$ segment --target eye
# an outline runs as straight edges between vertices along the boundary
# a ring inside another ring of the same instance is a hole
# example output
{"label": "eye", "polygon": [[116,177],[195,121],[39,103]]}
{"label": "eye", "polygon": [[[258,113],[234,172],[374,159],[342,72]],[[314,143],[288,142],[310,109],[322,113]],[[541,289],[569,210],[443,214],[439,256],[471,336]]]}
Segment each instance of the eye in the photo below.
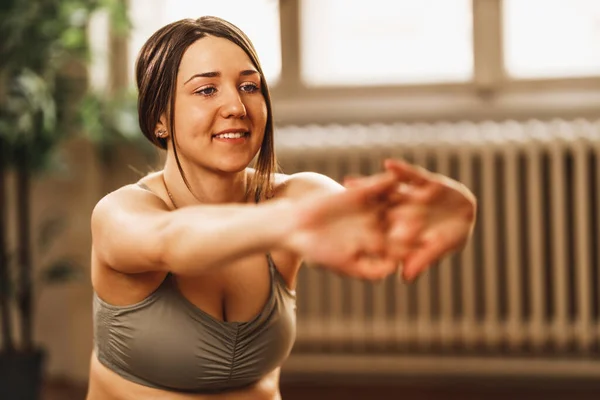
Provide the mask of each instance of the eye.
{"label": "eye", "polygon": [[256,84],[252,82],[248,82],[241,85],[240,88],[243,91],[241,92],[251,93],[255,92],[259,90],[259,86]]}
{"label": "eye", "polygon": [[193,93],[196,94],[197,94],[205,96],[210,96],[215,94],[216,92],[216,88],[211,86],[207,87],[205,87],[198,90]]}

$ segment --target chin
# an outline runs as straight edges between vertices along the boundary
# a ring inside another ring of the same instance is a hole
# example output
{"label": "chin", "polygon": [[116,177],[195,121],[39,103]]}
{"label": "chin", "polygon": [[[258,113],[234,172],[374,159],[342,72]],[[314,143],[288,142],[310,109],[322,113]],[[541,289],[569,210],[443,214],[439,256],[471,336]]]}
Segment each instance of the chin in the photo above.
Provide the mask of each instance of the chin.
{"label": "chin", "polygon": [[241,163],[237,162],[239,163],[223,163],[217,166],[216,169],[221,172],[226,173],[238,173],[245,170],[246,168],[250,166],[249,163]]}

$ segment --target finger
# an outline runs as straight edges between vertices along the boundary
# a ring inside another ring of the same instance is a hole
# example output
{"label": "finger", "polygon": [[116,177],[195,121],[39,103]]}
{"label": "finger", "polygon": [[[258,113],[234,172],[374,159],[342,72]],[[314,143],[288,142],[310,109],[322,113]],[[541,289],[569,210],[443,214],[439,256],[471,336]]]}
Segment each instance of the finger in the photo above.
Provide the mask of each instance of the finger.
{"label": "finger", "polygon": [[426,227],[429,221],[428,209],[421,205],[406,204],[393,207],[386,211],[386,221],[390,229],[389,235],[400,240],[408,240],[416,235],[420,235],[421,233]]}
{"label": "finger", "polygon": [[386,217],[390,225],[412,223],[426,223],[429,216],[429,211],[428,207],[420,204],[403,204],[394,207],[390,207],[387,211]]}
{"label": "finger", "polygon": [[412,165],[404,161],[392,159],[385,159],[384,164],[386,170],[393,172],[396,176],[399,181],[404,182],[408,182],[415,185],[420,185],[425,183],[429,181],[429,176],[431,173],[425,169],[417,166]]}
{"label": "finger", "polygon": [[354,187],[348,189],[349,195],[359,202],[364,202],[364,200],[368,200],[375,199],[394,190],[396,183],[396,178],[393,173],[383,173],[360,179],[360,184],[355,184]]}
{"label": "finger", "polygon": [[354,265],[354,269],[358,278],[372,281],[383,279],[391,274],[395,273],[397,269],[397,264],[393,259],[382,257],[375,257],[366,254],[359,256]]}
{"label": "finger", "polygon": [[447,247],[439,241],[431,241],[426,244],[405,258],[404,263],[404,267],[402,273],[403,279],[407,281],[412,281],[432,264],[442,258],[447,252]]}
{"label": "finger", "polygon": [[384,254],[386,250],[386,239],[381,232],[368,230],[363,236],[360,245],[364,252],[368,254],[376,255],[380,256]]}
{"label": "finger", "polygon": [[365,205],[373,206],[385,198],[387,194],[393,190],[395,183],[395,178],[393,173],[387,172],[360,179],[360,183],[332,195],[324,196],[319,198],[319,205],[313,215],[316,218],[323,218],[333,216],[337,216],[357,211],[357,207],[362,210]]}
{"label": "finger", "polygon": [[411,229],[397,228],[388,234],[386,251],[389,256],[397,260],[401,260],[403,259],[420,248],[419,235],[420,229],[413,231]]}
{"label": "finger", "polygon": [[381,204],[376,204],[369,207],[358,220],[359,224],[354,231],[356,247],[360,252],[380,256],[385,254],[387,247],[387,238],[386,233],[388,229],[388,224],[386,220],[385,207]]}
{"label": "finger", "polygon": [[346,175],[343,179],[344,185],[348,184],[349,185],[353,185],[357,187],[361,187],[373,183],[389,174],[393,175],[393,172],[387,171],[388,172],[383,172],[367,176],[361,175],[360,174]]}
{"label": "finger", "polygon": [[388,233],[386,244],[386,251],[389,256],[399,260],[403,259],[421,247],[420,236],[419,232],[412,231],[409,229],[397,229],[396,231]]}
{"label": "finger", "polygon": [[403,260],[410,256],[418,247],[414,246],[398,245],[392,245],[394,246],[389,246],[387,250],[386,249],[386,254],[391,258],[398,260]]}

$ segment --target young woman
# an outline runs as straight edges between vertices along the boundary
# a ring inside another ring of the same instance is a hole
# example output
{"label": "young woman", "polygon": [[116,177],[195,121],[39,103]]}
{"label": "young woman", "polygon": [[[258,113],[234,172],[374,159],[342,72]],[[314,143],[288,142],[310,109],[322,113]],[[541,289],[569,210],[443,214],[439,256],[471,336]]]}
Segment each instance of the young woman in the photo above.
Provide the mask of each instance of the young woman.
{"label": "young woman", "polygon": [[148,139],[167,153],[164,169],[109,194],[99,202],[92,213],[92,281],[94,289],[94,324],[95,344],[91,364],[88,400],[160,399],[169,400],[242,399],[279,400],[279,370],[291,350],[295,336],[295,280],[303,260],[339,273],[362,279],[380,279],[398,271],[401,264],[403,277],[410,281],[434,261],[458,249],[468,240],[474,223],[475,199],[465,187],[447,178],[395,160],[387,160],[381,174],[348,181],[345,188],[329,178],[315,173],[277,174],[273,142],[273,120],[269,92],[256,54],[248,38],[235,26],[214,16],[176,22],[159,29],[143,46],[136,65],[141,130]]}

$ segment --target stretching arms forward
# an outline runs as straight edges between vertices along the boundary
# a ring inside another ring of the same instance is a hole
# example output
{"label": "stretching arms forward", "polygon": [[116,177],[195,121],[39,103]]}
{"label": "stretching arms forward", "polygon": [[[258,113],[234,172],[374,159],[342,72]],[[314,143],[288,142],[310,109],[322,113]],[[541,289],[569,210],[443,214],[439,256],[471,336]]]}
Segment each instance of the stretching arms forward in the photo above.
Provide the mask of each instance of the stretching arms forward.
{"label": "stretching arms forward", "polygon": [[303,259],[347,275],[367,279],[380,279],[396,271],[399,264],[404,265],[403,278],[412,280],[434,261],[461,248],[471,233],[475,212],[475,200],[468,190],[453,180],[398,161],[386,161],[387,171],[370,177],[348,180],[346,190],[328,178],[315,174],[299,174],[288,178],[284,195],[259,205],[246,204],[197,205],[171,211],[164,202],[146,191],[134,189],[114,192],[103,199],[93,212],[92,227],[95,240],[95,253],[106,265],[125,273],[168,271],[182,275],[196,275],[251,254],[283,249],[296,253]]}

